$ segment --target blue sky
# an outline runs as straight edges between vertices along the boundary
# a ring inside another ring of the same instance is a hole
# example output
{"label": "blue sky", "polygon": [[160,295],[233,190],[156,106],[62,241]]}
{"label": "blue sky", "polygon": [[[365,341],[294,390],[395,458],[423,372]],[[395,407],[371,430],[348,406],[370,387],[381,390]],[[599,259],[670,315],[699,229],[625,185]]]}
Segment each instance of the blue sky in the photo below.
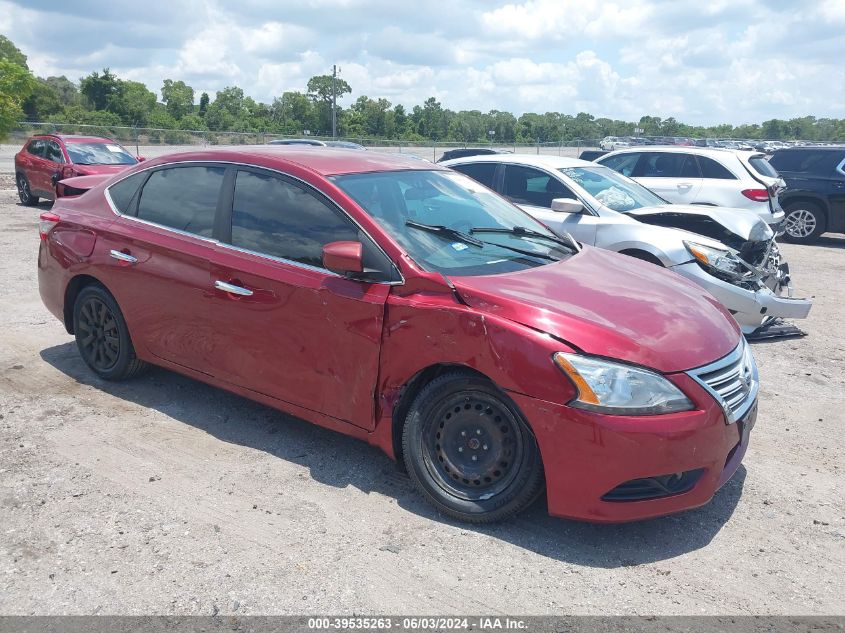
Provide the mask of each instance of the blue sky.
{"label": "blue sky", "polygon": [[401,0],[237,0],[146,0],[139,2],[0,0],[0,32],[14,41],[29,58],[29,65],[38,76],[65,75],[74,80],[107,66],[123,78],[139,80],[157,92],[164,78],[183,79],[200,93],[238,84],[253,98],[267,102],[287,90],[303,90],[310,75],[329,73],[334,62],[353,89],[352,99],[362,94],[412,106],[433,95],[450,109],[508,110],[515,113],[556,111],[634,120],[646,114],[701,124],[751,122],[807,115],[845,118],[845,0],[541,0],[502,2],[473,0],[409,1]]}

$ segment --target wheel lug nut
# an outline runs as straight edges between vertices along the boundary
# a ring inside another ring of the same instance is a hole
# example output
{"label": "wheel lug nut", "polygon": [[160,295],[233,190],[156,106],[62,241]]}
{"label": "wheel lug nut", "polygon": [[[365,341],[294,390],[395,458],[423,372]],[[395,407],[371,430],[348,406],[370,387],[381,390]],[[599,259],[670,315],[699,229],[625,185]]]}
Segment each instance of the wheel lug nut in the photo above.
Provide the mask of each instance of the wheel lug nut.
{"label": "wheel lug nut", "polygon": [[477,461],[477,456],[473,455],[472,457],[472,461]]}
{"label": "wheel lug nut", "polygon": [[482,433],[483,432],[479,429],[477,429],[476,432],[477,435],[481,435]]}
{"label": "wheel lug nut", "polygon": [[482,447],[484,451],[488,450],[488,447],[485,443]]}
{"label": "wheel lug nut", "polygon": [[458,447],[458,452],[463,452],[464,448],[463,450],[463,447]]}
{"label": "wheel lug nut", "polygon": [[466,436],[466,432],[465,431],[461,431],[461,436],[465,436],[464,437]]}

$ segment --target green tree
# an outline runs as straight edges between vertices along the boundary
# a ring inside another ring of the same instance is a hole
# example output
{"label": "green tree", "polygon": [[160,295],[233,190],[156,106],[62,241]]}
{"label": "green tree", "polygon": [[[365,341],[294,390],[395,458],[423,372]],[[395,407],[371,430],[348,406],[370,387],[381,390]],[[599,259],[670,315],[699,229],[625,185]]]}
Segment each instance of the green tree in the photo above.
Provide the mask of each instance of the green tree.
{"label": "green tree", "polygon": [[124,123],[135,126],[146,126],[150,124],[150,116],[156,108],[156,95],[140,82],[118,80],[118,90],[109,100],[107,109],[121,117]]}
{"label": "green tree", "polygon": [[0,35],[0,60],[6,60],[14,64],[21,66],[28,71],[27,58],[7,37]]}
{"label": "green tree", "polygon": [[198,113],[200,117],[204,117],[205,115],[210,101],[208,93],[204,92],[201,95],[199,104]]}
{"label": "green tree", "polygon": [[285,133],[300,133],[305,129],[311,129],[314,124],[314,107],[306,95],[300,92],[291,91],[283,93],[280,98],[275,98],[270,108],[272,120],[276,130]]}
{"label": "green tree", "polygon": [[118,94],[119,88],[119,80],[116,75],[112,74],[109,68],[104,68],[101,76],[96,71],[80,80],[80,92],[87,100],[91,108],[95,110],[106,110],[111,100]]}
{"label": "green tree", "polygon": [[23,114],[22,109],[22,104],[30,95],[37,85],[35,79],[26,67],[5,59],[0,59],[0,138],[4,138]]}
{"label": "green tree", "polygon": [[194,89],[183,81],[174,81],[170,79],[165,79],[161,90],[162,100],[166,105],[167,112],[177,121],[193,111],[194,97]]}
{"label": "green tree", "polygon": [[[333,77],[329,75],[312,76],[307,82],[307,96],[314,102],[316,109],[316,118],[315,122],[321,132],[331,132],[331,112],[333,89]],[[351,93],[351,87],[346,81],[340,78],[335,78],[336,101],[340,101],[343,95]]]}

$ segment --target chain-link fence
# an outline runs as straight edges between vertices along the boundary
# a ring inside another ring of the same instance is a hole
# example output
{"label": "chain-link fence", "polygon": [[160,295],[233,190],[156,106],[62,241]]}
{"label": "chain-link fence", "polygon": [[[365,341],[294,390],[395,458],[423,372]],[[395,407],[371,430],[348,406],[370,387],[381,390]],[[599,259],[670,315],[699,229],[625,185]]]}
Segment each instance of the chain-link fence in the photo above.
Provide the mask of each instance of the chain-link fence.
{"label": "chain-link fence", "polygon": [[[21,145],[26,138],[33,134],[55,133],[68,135],[75,134],[106,137],[117,141],[141,155],[151,157],[195,147],[264,144],[274,139],[293,138],[293,136],[260,132],[230,132],[183,130],[131,127],[127,126],[22,122],[10,133],[8,142]],[[407,153],[436,162],[448,149],[475,147],[487,147],[519,153],[530,153],[576,157],[585,149],[597,149],[599,140],[591,139],[527,144],[523,143],[469,143],[455,142],[396,140],[362,137],[340,137],[336,140],[354,142],[372,150],[396,153]],[[322,140],[332,140],[328,136],[308,136],[303,138]]]}

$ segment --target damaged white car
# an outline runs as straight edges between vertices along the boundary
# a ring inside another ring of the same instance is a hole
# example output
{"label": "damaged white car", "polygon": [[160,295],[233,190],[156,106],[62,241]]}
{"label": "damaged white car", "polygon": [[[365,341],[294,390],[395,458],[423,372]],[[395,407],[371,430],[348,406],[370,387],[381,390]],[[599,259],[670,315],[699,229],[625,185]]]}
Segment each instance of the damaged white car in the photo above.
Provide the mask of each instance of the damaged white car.
{"label": "damaged white car", "polygon": [[671,204],[632,180],[606,167],[577,159],[536,155],[492,155],[461,158],[442,163],[495,190],[555,230],[568,232],[579,241],[639,258],[671,269],[704,287],[730,310],[748,338],[801,333],[798,329],[782,323],[782,319],[806,318],[811,308],[811,301],[792,297],[788,265],[783,261],[772,229],[752,211],[708,206]]}

